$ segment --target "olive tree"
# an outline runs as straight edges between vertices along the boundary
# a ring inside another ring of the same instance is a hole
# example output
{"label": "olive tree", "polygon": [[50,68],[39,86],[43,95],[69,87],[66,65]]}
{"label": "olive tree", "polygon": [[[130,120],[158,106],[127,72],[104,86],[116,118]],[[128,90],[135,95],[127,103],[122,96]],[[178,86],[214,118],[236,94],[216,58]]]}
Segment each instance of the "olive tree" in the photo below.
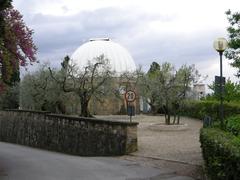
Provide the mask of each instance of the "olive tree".
{"label": "olive tree", "polygon": [[66,56],[63,63],[62,62],[61,76],[57,77],[56,73],[55,73],[49,68],[51,76],[66,94],[67,93],[71,92],[78,96],[80,100],[81,111],[80,116],[89,117],[93,117],[89,110],[89,104],[90,100],[94,97],[98,100],[102,101],[101,100],[104,95],[109,92],[108,86],[111,82],[114,72],[112,72],[108,61],[104,56],[105,55],[101,55],[90,61],[89,61],[88,65],[83,69],[79,69],[77,65],[73,64],[68,56]]}
{"label": "olive tree", "polygon": [[140,89],[141,89],[142,95],[145,98],[152,109],[153,113],[154,112],[161,107],[164,112],[165,116],[165,124],[171,124],[171,115],[175,116],[172,122],[173,124],[178,123],[179,125],[180,117],[179,112],[182,105],[187,96],[187,92],[190,91],[191,85],[194,81],[199,75],[194,66],[195,65],[189,66],[185,65],[181,66],[177,71],[174,66],[167,62],[160,65],[158,63],[154,62],[151,67],[149,71],[142,77]]}
{"label": "olive tree", "polygon": [[[66,113],[65,103],[64,102],[69,98],[68,95],[63,92],[58,84],[51,78],[50,73],[48,69],[48,65],[42,65],[36,72],[30,73],[24,76],[23,80],[21,81],[20,90],[20,102],[21,108],[28,109],[39,110],[50,111],[56,113]],[[59,71],[55,70],[53,71],[60,76]]]}

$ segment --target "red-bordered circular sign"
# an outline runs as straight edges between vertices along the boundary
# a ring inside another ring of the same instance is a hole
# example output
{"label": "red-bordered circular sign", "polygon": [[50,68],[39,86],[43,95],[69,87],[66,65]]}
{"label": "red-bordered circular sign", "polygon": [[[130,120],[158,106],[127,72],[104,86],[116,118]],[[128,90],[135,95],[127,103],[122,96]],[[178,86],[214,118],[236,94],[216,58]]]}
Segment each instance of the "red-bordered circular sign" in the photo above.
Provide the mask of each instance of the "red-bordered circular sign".
{"label": "red-bordered circular sign", "polygon": [[130,90],[129,90],[125,93],[125,97],[126,101],[131,102],[135,101],[136,97],[136,93],[134,91]]}

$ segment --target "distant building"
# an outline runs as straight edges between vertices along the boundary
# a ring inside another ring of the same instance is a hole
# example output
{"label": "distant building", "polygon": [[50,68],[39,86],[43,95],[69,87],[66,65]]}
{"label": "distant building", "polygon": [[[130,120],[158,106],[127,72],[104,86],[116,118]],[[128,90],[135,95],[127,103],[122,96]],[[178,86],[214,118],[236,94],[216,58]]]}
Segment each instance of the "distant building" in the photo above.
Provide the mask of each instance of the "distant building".
{"label": "distant building", "polygon": [[197,83],[193,85],[193,89],[194,99],[199,100],[203,97],[205,97],[206,93],[205,84],[201,83]]}

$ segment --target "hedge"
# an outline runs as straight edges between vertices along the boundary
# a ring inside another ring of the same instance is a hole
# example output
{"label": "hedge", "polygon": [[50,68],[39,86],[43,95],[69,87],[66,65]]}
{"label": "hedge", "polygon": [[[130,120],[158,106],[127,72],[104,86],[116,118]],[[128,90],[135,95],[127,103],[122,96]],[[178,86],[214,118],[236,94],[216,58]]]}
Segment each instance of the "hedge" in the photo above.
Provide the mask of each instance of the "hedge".
{"label": "hedge", "polygon": [[235,136],[229,132],[226,132],[216,128],[202,128],[200,134],[200,139],[202,150],[203,156],[205,163],[206,170],[208,177],[212,180],[236,180],[240,178],[240,138],[239,136]]}
{"label": "hedge", "polygon": [[240,135],[240,115],[236,115],[238,116],[233,116],[227,119],[226,122],[226,130],[230,132],[234,135],[236,136]]}
{"label": "hedge", "polygon": [[[219,109],[220,105],[218,101],[209,101],[203,100],[205,101],[187,101],[182,109],[181,114],[187,116],[199,119],[203,119],[206,115],[212,117],[213,120],[215,120],[219,119]],[[233,115],[240,114],[240,104],[236,103],[224,103],[224,117],[226,118]]]}

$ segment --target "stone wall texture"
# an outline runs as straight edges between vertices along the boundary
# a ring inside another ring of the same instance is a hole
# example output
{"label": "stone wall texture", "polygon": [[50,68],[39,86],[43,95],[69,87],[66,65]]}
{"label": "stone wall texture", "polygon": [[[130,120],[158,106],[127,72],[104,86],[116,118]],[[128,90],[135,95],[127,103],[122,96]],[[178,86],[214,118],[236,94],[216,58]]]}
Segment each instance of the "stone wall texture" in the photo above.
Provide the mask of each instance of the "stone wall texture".
{"label": "stone wall texture", "polygon": [[52,114],[46,112],[38,111],[16,110],[7,110],[5,111],[0,111],[0,141],[14,143],[44,149],[56,151],[71,154],[87,156],[107,156],[128,154],[137,150],[137,127],[138,123],[122,122],[80,117]]}

